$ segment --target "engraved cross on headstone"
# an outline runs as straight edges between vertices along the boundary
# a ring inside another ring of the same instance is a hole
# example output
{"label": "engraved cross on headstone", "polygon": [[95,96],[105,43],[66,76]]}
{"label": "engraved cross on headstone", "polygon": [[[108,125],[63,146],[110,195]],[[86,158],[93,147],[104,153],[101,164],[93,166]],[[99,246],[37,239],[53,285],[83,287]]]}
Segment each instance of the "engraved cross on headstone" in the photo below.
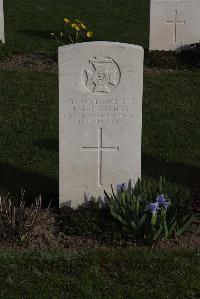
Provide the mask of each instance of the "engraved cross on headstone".
{"label": "engraved cross on headstone", "polygon": [[102,185],[102,153],[106,151],[118,151],[119,153],[119,146],[115,147],[104,147],[103,144],[103,139],[102,128],[98,128],[98,147],[82,147],[82,150],[87,151],[97,151],[98,153],[98,186],[101,187]]}
{"label": "engraved cross on headstone", "polygon": [[177,41],[177,25],[183,25],[187,22],[183,21],[178,21],[177,19],[178,11],[176,10],[173,11],[174,15],[174,20],[165,21],[167,22],[165,23],[172,25],[170,24],[174,25],[173,36],[173,42],[176,43]]}

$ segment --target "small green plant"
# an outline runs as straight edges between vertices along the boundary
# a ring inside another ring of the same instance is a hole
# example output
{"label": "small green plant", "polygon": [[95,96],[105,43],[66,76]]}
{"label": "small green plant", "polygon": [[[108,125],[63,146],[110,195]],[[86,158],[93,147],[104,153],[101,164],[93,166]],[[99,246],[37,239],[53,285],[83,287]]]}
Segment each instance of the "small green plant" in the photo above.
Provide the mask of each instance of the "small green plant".
{"label": "small green plant", "polygon": [[112,193],[110,196],[104,191],[107,198],[108,198],[111,215],[121,222],[122,225],[127,226],[133,231],[136,238],[142,240],[150,245],[158,239],[166,239],[172,236],[179,236],[184,233],[195,219],[196,215],[191,212],[185,205],[183,200],[179,197],[172,200],[166,192],[166,183],[165,178],[161,177],[156,190],[148,182],[138,179],[138,180],[134,188],[131,186],[131,182],[129,182],[128,186],[124,183],[117,185],[117,191],[116,195],[111,185]]}
{"label": "small green plant", "polygon": [[64,18],[64,26],[63,31],[60,32],[59,35],[54,34],[56,33],[51,33],[51,37],[55,39],[59,44],[60,45],[71,44],[86,41],[90,40],[93,36],[93,32],[90,30],[88,30],[87,26],[80,20],[77,19],[73,21],[68,20],[70,19]]}
{"label": "small green plant", "polygon": [[131,185],[131,182],[129,182],[128,186],[124,183],[117,185],[117,194],[114,193],[113,186],[111,186],[112,190],[112,195],[110,196],[104,191],[105,195],[109,200],[109,205],[110,211],[112,216],[122,223],[122,225],[129,227],[133,231],[137,238],[143,238],[144,225],[146,220],[146,214],[144,213],[144,209],[146,205],[146,198],[141,196],[136,189],[142,187],[138,182],[137,184],[137,188],[134,190]]}

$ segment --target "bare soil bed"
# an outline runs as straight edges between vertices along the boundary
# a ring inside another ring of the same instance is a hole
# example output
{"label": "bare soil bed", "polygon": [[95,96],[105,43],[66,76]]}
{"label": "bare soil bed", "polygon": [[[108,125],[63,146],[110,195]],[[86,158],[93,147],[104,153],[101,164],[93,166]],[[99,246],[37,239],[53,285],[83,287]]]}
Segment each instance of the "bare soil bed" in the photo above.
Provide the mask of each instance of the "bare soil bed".
{"label": "bare soil bed", "polygon": [[[19,71],[47,72],[54,73],[58,72],[58,65],[57,61],[51,58],[44,55],[38,54],[24,54],[16,53],[9,56],[2,61],[0,59],[0,70]],[[150,74],[171,73],[177,72],[178,70],[168,68],[164,69],[163,69],[156,67],[149,67],[145,66],[144,69],[144,73]]]}
{"label": "bare soil bed", "polygon": [[[0,251],[14,251],[18,252],[21,251],[38,250],[82,250],[100,248],[111,248],[134,247],[138,246],[143,247],[145,246],[143,244],[137,245],[133,238],[132,241],[123,239],[119,240],[108,240],[105,242],[101,240],[96,237],[89,237],[81,235],[68,235],[65,231],[65,234],[60,227],[60,222],[57,218],[57,215],[49,214],[51,215],[42,222],[38,222],[30,233],[26,239],[22,240],[4,241],[0,241]],[[200,250],[200,223],[197,222],[193,224],[188,232],[180,237],[167,240],[163,240],[156,243],[152,248],[172,250],[185,249]]]}
{"label": "bare soil bed", "polygon": [[7,70],[26,71],[47,72],[53,73],[51,72],[57,72],[58,66],[57,62],[55,61],[51,58],[46,57],[45,55],[31,54],[22,54],[16,53],[18,54],[13,54],[8,57],[2,61],[0,61],[0,70]]}

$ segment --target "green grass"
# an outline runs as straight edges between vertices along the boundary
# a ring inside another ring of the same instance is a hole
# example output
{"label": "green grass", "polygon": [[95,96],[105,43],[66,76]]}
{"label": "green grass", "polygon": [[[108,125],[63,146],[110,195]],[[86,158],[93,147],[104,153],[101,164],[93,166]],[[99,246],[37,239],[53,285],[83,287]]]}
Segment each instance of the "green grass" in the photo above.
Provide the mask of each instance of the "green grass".
{"label": "green grass", "polygon": [[39,252],[22,254],[0,253],[0,283],[1,287],[0,292],[0,298],[20,298],[43,299],[58,298],[103,299],[107,298],[120,299],[176,299],[199,298],[200,294],[199,275],[200,275],[199,252],[174,252],[139,250],[132,250],[100,250],[78,253],[63,253]]}
{"label": "green grass", "polygon": [[[0,92],[0,103],[1,107],[0,114],[1,123],[0,132],[0,145],[1,149],[0,162],[0,177],[1,187],[10,191],[19,191],[21,187],[25,188],[28,194],[38,193],[42,192],[44,197],[57,197],[58,191],[58,91],[57,74],[22,72],[15,72],[1,71],[0,76],[1,87]],[[199,124],[200,117],[199,110],[200,78],[198,72],[173,72],[175,73],[145,74],[144,82],[143,119],[142,162],[142,174],[157,181],[160,175],[164,175],[171,184],[180,185],[187,189],[199,175],[200,165],[199,147],[200,145]]]}
{"label": "green grass", "polygon": [[143,174],[158,179],[160,175],[164,175],[171,183],[180,184],[185,187],[191,185],[195,178],[198,178],[200,174],[200,157],[199,153],[200,141],[200,135],[198,132],[200,117],[199,103],[198,98],[200,78],[198,72],[175,72],[173,73],[165,73],[145,76],[144,86],[143,125],[143,141],[142,145],[143,149]]}
{"label": "green grass", "polygon": [[57,43],[49,39],[50,32],[57,32],[62,30],[63,26],[63,18],[66,17],[71,19],[78,18],[84,21],[95,34],[94,40],[107,40],[133,43],[148,46],[149,22],[149,1],[145,0],[128,0],[125,2],[122,0],[114,1],[116,0],[71,0],[33,0],[7,0],[5,3],[5,22],[6,44],[12,51],[23,52],[27,52],[44,53],[48,55],[54,55],[57,47]]}
{"label": "green grass", "polygon": [[58,145],[58,98],[57,79],[55,75],[47,74],[31,73],[2,72],[0,75],[1,86],[0,97],[1,109],[0,116],[1,120],[0,135],[1,158],[0,159],[1,167],[0,181],[2,187],[12,192],[24,186],[27,194],[34,192],[48,193],[49,196],[58,192]]}

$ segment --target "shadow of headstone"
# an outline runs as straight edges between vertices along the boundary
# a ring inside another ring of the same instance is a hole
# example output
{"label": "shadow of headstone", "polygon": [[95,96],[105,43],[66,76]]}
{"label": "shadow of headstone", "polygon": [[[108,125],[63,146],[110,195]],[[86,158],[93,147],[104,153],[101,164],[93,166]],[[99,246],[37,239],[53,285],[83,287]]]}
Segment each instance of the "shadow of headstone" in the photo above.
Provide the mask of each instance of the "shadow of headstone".
{"label": "shadow of headstone", "polygon": [[52,202],[51,206],[58,206],[58,178],[53,178],[33,172],[28,172],[30,171],[20,169],[6,163],[0,163],[0,188],[5,191],[7,191],[14,196],[18,195],[21,189],[25,189],[25,195],[24,199],[25,199],[27,203],[32,203],[36,196],[40,194],[42,195],[42,203],[44,207],[48,205],[51,200]]}

